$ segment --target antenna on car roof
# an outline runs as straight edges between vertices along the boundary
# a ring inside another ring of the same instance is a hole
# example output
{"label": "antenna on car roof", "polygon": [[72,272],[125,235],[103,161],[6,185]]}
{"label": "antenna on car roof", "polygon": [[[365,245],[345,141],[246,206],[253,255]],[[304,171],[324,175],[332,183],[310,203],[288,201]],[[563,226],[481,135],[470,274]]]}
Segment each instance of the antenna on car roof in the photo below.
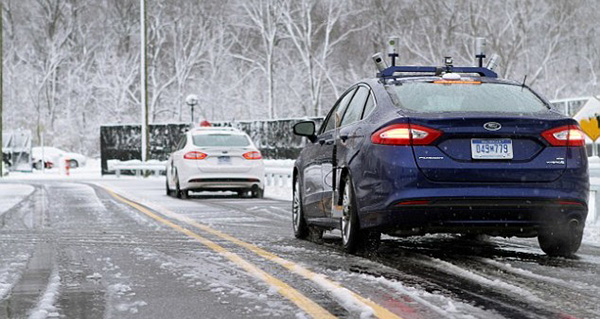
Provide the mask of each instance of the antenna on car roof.
{"label": "antenna on car roof", "polygon": [[372,57],[373,60],[376,66],[378,71],[381,72],[384,70],[388,68],[388,66],[384,58],[383,59],[383,54],[380,52],[376,52]]}
{"label": "antenna on car roof", "polygon": [[521,86],[523,91],[523,89],[524,89],[527,77],[527,75],[525,75]]}
{"label": "antenna on car roof", "polygon": [[[414,76],[415,73],[420,74],[430,74],[438,76],[444,72],[451,73],[477,74],[482,77],[497,78],[498,74],[491,69],[497,65],[498,57],[494,57],[488,64],[489,68],[483,66],[483,60],[485,57],[485,38],[477,38],[476,43],[476,58],[479,59],[479,67],[475,66],[454,66],[451,57],[445,57],[445,65],[441,67],[437,66],[411,66],[395,65],[399,56],[399,37],[393,36],[388,38],[387,45],[387,51],[388,55],[391,59],[391,66],[388,67],[384,60],[383,55],[379,52],[373,55],[372,58],[378,69],[377,77],[383,79],[388,79],[406,76]],[[404,73],[408,75],[400,75]]]}
{"label": "antenna on car roof", "polygon": [[487,65],[486,63],[486,68],[490,70],[494,70],[500,63],[500,58],[498,54],[494,53],[488,61]]}
{"label": "antenna on car roof", "polygon": [[483,59],[486,57],[485,52],[486,43],[486,39],[482,37],[477,37],[475,40],[475,56],[477,60],[478,58],[478,67],[483,67]]}
{"label": "antenna on car roof", "polygon": [[390,57],[391,61],[391,67],[396,66],[396,60],[399,56],[399,37],[397,36],[392,36],[388,38],[387,46],[388,56]]}

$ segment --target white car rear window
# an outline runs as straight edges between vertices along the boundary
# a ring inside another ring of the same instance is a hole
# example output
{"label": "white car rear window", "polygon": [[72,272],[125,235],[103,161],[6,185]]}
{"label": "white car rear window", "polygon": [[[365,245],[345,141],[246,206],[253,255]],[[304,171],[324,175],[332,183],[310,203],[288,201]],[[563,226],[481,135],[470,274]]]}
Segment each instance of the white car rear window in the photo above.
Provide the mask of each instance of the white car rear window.
{"label": "white car rear window", "polygon": [[192,136],[194,145],[198,147],[246,147],[250,145],[250,142],[247,136],[243,135],[221,134],[201,134]]}

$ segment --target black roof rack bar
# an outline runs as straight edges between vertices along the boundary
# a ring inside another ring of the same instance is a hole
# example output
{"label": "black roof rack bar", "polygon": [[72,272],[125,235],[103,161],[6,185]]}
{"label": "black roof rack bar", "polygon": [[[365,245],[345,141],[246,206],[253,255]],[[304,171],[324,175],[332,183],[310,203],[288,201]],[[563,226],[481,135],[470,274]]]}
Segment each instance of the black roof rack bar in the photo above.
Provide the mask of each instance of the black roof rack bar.
{"label": "black roof rack bar", "polygon": [[475,73],[485,77],[496,78],[498,77],[497,73],[489,69],[482,67],[459,67],[449,66],[445,67],[423,66],[392,66],[385,69],[381,72],[376,75],[382,78],[387,78],[394,77],[394,73],[432,73],[438,75],[443,72],[464,73]]}

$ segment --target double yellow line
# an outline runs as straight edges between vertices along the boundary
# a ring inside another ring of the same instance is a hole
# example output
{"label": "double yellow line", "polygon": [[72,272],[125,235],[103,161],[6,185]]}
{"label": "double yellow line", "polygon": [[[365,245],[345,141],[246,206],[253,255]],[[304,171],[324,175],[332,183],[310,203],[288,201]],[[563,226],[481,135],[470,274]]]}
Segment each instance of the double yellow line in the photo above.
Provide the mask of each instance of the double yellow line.
{"label": "double yellow line", "polygon": [[[245,260],[238,255],[228,250],[216,243],[186,228],[180,226],[154,213],[145,207],[121,196],[105,186],[101,186],[115,198],[133,207],[153,219],[177,231],[197,240],[202,244],[225,257],[252,275],[277,288],[278,293],[282,295],[308,314],[314,318],[336,318],[334,315],[298,291],[282,281],[270,275],[253,264]],[[312,281],[325,290],[331,292],[341,292],[352,297],[357,305],[379,318],[402,319],[398,315],[370,300],[362,297],[344,287],[338,283],[330,280],[323,275],[317,274],[295,263],[280,257],[256,246],[214,229],[206,225],[199,223],[192,219],[172,212],[161,207],[160,211],[162,215],[177,220],[249,250],[257,255],[280,265],[291,272]]]}

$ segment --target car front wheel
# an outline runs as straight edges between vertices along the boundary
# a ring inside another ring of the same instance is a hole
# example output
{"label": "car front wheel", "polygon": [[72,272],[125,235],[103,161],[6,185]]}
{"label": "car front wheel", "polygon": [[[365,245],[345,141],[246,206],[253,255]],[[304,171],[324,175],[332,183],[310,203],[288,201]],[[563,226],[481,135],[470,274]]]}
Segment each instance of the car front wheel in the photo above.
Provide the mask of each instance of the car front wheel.
{"label": "car front wheel", "polygon": [[542,229],[538,235],[538,240],[540,247],[548,256],[555,257],[571,257],[579,248],[581,244],[583,235],[583,227],[578,220],[572,220],[565,224],[549,227]]}

